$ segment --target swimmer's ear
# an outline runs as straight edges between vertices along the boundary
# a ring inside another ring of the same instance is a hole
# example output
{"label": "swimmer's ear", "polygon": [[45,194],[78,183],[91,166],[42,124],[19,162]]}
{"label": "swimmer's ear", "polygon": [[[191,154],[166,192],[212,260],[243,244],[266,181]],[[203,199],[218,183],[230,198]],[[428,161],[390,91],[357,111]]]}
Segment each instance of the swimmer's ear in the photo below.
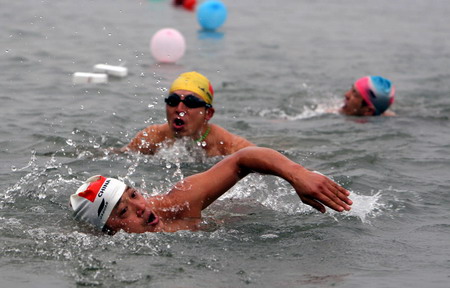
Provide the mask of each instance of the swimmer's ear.
{"label": "swimmer's ear", "polygon": [[365,106],[364,108],[363,106],[363,115],[366,116],[371,116],[375,115],[375,111],[374,107],[369,106]]}
{"label": "swimmer's ear", "polygon": [[208,121],[212,118],[215,112],[215,109],[212,107],[208,107],[210,108],[206,108],[206,113],[205,120]]}

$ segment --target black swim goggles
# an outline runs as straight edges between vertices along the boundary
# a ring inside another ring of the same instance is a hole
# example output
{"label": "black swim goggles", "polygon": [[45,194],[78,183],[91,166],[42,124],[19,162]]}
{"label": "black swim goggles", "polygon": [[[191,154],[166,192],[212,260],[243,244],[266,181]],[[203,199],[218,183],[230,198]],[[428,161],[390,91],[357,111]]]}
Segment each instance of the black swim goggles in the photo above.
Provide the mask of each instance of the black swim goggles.
{"label": "black swim goggles", "polygon": [[202,107],[211,108],[212,106],[213,105],[207,103],[204,101],[193,95],[186,95],[183,100],[179,95],[175,93],[171,93],[166,99],[165,97],[165,103],[170,106],[174,107],[178,106],[180,102],[183,102],[186,107],[191,108],[198,108]]}

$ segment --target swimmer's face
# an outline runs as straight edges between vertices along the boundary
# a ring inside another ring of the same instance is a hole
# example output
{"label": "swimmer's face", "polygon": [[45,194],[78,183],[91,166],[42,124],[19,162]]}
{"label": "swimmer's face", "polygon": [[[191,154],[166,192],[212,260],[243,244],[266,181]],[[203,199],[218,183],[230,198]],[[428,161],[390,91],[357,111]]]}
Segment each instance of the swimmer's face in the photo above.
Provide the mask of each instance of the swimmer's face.
{"label": "swimmer's face", "polygon": [[[214,113],[214,109],[205,107],[191,108],[187,107],[182,101],[178,105],[173,107],[169,105],[166,105],[166,115],[169,126],[174,133],[175,137],[182,137],[187,136],[197,139],[202,133],[202,129],[205,124],[211,119]],[[187,90],[176,90],[172,92],[178,95],[182,99],[191,94],[202,101],[204,100],[197,94]]]}
{"label": "swimmer's face", "polygon": [[343,106],[340,110],[342,114],[356,116],[369,116],[373,114],[373,111],[368,107],[360,94],[355,88],[353,85],[352,88],[345,93],[345,101]]}
{"label": "swimmer's face", "polygon": [[112,211],[106,223],[106,227],[113,234],[121,230],[123,230],[129,233],[135,233],[154,232],[159,230],[159,226],[161,225],[159,217],[148,207],[147,202],[143,195],[133,188],[127,187],[121,198]]}

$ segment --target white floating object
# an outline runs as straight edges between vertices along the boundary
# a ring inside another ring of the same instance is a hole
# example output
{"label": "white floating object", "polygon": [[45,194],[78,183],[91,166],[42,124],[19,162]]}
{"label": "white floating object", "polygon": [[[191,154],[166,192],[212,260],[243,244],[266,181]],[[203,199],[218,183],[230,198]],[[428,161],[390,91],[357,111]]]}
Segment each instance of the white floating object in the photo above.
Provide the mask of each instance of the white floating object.
{"label": "white floating object", "polygon": [[75,72],[73,75],[73,83],[75,84],[94,83],[107,83],[108,81],[108,75],[103,73],[93,73],[79,72]]}
{"label": "white floating object", "polygon": [[126,67],[120,66],[115,66],[104,64],[98,64],[94,66],[94,72],[105,73],[112,76],[119,77],[126,77],[128,73],[128,69]]}

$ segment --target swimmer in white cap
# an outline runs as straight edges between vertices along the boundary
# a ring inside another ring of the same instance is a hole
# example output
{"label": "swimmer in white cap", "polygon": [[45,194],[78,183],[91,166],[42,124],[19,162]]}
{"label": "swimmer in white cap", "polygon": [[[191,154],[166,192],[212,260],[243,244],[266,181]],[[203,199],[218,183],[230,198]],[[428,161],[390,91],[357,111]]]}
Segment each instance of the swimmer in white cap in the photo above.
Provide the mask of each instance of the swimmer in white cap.
{"label": "swimmer in white cap", "polygon": [[167,194],[145,198],[135,189],[126,185],[119,180],[97,176],[89,178],[69,199],[76,218],[89,223],[109,234],[113,234],[121,230],[130,233],[159,232],[172,232],[180,230],[197,230],[201,221],[201,211],[207,207],[227,191],[242,178],[253,172],[273,175],[283,178],[291,184],[303,203],[308,204],[324,214],[326,206],[339,212],[349,211],[352,202],[349,198],[349,192],[341,186],[319,173],[310,171],[274,150],[267,148],[247,147],[223,159],[207,171],[187,177],[175,185]]}
{"label": "swimmer in white cap", "polygon": [[228,155],[248,146],[254,146],[254,144],[244,138],[234,134],[217,125],[209,123],[215,112],[213,105],[214,91],[210,81],[203,75],[196,71],[183,73],[176,78],[171,85],[168,95],[165,100],[166,104],[166,113],[167,123],[151,125],[141,131],[125,146],[119,149],[112,149],[116,152],[125,152],[130,151],[153,155],[161,148],[163,143],[170,145],[177,139],[184,138],[189,138],[200,147],[204,150],[207,156],[211,157],[215,156]]}

